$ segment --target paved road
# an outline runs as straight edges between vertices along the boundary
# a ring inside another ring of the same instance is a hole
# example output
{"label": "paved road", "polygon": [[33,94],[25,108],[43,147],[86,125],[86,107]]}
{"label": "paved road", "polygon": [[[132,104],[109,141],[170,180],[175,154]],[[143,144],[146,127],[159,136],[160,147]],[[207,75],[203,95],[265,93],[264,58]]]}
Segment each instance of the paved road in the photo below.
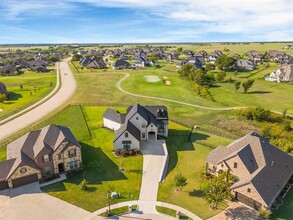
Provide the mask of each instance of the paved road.
{"label": "paved road", "polygon": [[123,73],[125,74],[125,77],[124,77],[118,81],[117,86],[118,89],[122,92],[128,95],[129,95],[142,98],[154,99],[158,100],[171,102],[184,105],[198,108],[202,109],[219,111],[228,110],[233,110],[245,108],[246,107],[236,107],[218,108],[208,107],[192,104],[184,102],[174,100],[165,98],[151,96],[141,95],[129,92],[125,90],[121,87],[121,83],[125,80],[131,75],[127,73]]}
{"label": "paved road", "polygon": [[59,199],[53,197],[41,191],[38,183],[34,183],[18,188],[14,189],[10,191],[8,190],[0,191],[0,220],[69,220],[80,220],[91,213],[82,209]]}
{"label": "paved road", "polygon": [[71,98],[75,91],[77,86],[75,79],[67,63],[67,61],[72,58],[68,58],[61,62],[60,63],[60,72],[61,80],[62,84],[58,92],[51,98],[40,105],[18,117],[0,126],[0,141],[7,137],[11,135],[39,120],[46,116],[64,103]]}

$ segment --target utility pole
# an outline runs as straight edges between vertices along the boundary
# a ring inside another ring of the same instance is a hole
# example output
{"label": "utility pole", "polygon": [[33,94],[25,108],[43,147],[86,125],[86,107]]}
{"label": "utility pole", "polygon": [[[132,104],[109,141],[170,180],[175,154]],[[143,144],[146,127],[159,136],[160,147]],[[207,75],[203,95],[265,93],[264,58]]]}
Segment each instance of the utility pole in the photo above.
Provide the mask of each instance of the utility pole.
{"label": "utility pole", "polygon": [[110,207],[111,203],[110,205],[111,199],[111,193],[109,190],[107,194],[108,202],[108,211],[110,216]]}
{"label": "utility pole", "polygon": [[194,128],[195,130],[197,127],[198,126],[193,126],[190,131],[188,138],[188,141],[190,141],[191,136]]}

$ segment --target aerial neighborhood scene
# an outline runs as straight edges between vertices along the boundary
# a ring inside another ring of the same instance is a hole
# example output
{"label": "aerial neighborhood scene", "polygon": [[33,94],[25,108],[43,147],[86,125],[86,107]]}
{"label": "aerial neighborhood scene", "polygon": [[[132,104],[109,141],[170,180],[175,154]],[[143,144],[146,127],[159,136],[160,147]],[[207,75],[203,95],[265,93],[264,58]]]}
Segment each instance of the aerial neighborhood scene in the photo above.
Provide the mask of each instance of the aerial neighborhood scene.
{"label": "aerial neighborhood scene", "polygon": [[230,0],[219,1],[213,0],[202,1],[194,0],[170,1],[113,0],[103,1],[77,0],[43,1],[39,0],[9,1],[0,1],[0,157],[0,220],[68,220],[129,219],[162,220],[181,219],[204,220],[293,220],[293,2],[285,0],[240,0],[236,3]]}

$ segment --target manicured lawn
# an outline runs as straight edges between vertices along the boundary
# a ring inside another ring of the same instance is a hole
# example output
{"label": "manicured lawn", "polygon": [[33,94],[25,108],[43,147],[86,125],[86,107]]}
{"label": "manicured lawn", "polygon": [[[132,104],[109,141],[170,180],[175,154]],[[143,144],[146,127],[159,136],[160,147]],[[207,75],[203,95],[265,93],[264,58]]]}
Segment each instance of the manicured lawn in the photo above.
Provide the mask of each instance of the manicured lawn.
{"label": "manicured lawn", "polygon": [[[88,138],[88,131],[85,123],[75,122],[83,120],[78,106],[76,106],[60,115],[53,123],[63,124],[71,128],[75,136],[86,137],[78,139],[82,146],[82,150],[83,166],[84,170],[83,174],[69,177],[66,181],[45,187],[42,190],[56,197],[78,206],[89,211],[94,211],[107,205],[107,190],[119,192],[123,198],[111,200],[113,204],[125,201],[138,199],[141,184],[142,166],[142,156],[122,158],[116,158],[112,153],[114,132],[101,127],[102,123],[102,115],[107,107],[83,107],[82,109],[89,125],[92,139]],[[85,191],[80,190],[78,184],[85,178],[89,183],[89,189]],[[121,163],[126,170],[124,173],[118,171]],[[119,107],[117,110],[125,110]]]}
{"label": "manicured lawn", "polygon": [[[0,114],[0,120],[4,119],[9,116],[14,114],[26,108],[40,100],[48,94],[55,88],[56,82],[56,71],[52,69],[52,71],[44,73],[38,73],[27,71],[26,70],[24,74],[16,76],[0,76],[0,81],[5,83],[7,87],[7,91],[9,92],[9,100],[6,100],[2,103],[0,103],[0,107],[3,111]],[[20,85],[22,85],[23,89],[20,88]],[[51,82],[53,84],[50,86]]]}
{"label": "manicured lawn", "polygon": [[292,219],[293,215],[293,192],[292,187],[291,189],[287,195],[286,196],[284,201],[284,205],[277,210],[273,212],[273,214],[271,219],[278,220],[287,220]]}
{"label": "manicured lawn", "polygon": [[[172,216],[172,217],[176,217],[176,211],[172,209],[167,208],[159,206],[156,206],[156,210],[161,213]],[[179,220],[180,219],[186,219],[190,220],[192,219],[188,217],[183,214],[180,214]]]}
{"label": "manicured lawn", "polygon": [[6,160],[6,147],[0,147],[0,162]]}
{"label": "manicured lawn", "polygon": [[[189,133],[189,129],[176,123],[170,122],[169,127],[169,136],[167,140],[167,144],[170,158],[166,182],[160,184],[159,189],[158,201],[162,201],[177,205],[185,208],[205,219],[210,217],[222,211],[225,206],[223,206],[217,211],[210,210],[204,199],[202,198],[202,194],[200,190],[200,186],[203,180],[200,178],[200,174],[205,171],[205,159],[210,151],[217,146],[229,144],[232,140],[196,131],[191,138],[195,142],[190,142],[187,140]],[[180,173],[187,178],[188,185],[184,187],[181,192],[176,192],[175,189],[174,177]],[[208,147],[197,143],[197,140],[209,142],[212,146]]]}

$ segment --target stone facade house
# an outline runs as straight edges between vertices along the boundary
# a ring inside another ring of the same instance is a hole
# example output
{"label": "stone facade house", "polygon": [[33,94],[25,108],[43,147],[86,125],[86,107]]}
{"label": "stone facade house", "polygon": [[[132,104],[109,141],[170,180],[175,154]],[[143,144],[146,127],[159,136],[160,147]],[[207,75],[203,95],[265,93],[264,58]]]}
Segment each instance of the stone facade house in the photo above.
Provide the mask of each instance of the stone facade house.
{"label": "stone facade house", "polygon": [[293,82],[293,64],[283,64],[277,69],[269,74],[270,75],[264,78],[268,81],[285,82]]}
{"label": "stone facade house", "polygon": [[50,176],[58,176],[60,173],[69,172],[80,169],[82,163],[81,152],[81,146],[67,127],[52,124],[39,130],[29,132],[7,145],[7,160],[0,163],[0,190],[7,188],[14,188],[37,181]]}
{"label": "stone facade house", "polygon": [[265,138],[254,132],[247,135],[235,141],[226,147],[218,147],[209,154],[206,160],[207,172],[216,175],[226,171],[237,177],[240,179],[230,187],[234,198],[247,205],[256,209],[262,208],[269,209],[273,208],[278,200],[283,199],[281,195],[283,190],[293,176],[293,157],[273,146]]}
{"label": "stone facade house", "polygon": [[112,109],[107,109],[103,116],[104,127],[115,131],[114,144],[114,150],[123,149],[135,149],[140,150],[140,141],[156,141],[159,136],[164,137],[168,137],[168,114],[166,106],[142,106],[137,104],[129,107],[126,114],[122,114],[119,112]]}

